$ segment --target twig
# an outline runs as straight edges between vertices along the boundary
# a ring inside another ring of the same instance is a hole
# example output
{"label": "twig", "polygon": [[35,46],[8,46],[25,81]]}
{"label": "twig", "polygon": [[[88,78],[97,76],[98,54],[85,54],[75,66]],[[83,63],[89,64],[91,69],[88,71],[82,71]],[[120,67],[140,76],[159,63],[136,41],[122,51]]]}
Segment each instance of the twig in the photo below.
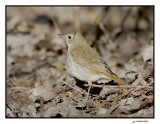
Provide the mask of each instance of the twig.
{"label": "twig", "polygon": [[61,77],[57,80],[57,82],[61,82],[62,80],[66,78],[67,74],[66,70]]}
{"label": "twig", "polygon": [[[154,88],[146,85],[144,86],[132,85],[119,85],[115,86],[107,85],[109,86],[100,85],[92,84],[93,87],[97,87],[101,88],[105,87],[106,88],[147,88],[152,89]],[[85,84],[85,86],[90,86],[87,84]]]}
{"label": "twig", "polygon": [[116,91],[110,91],[108,92],[103,94],[95,97],[91,99],[94,100],[100,98],[103,96],[113,93],[118,92]]}
{"label": "twig", "polygon": [[129,7],[123,18],[121,22],[121,30],[125,29],[124,28],[125,21],[126,21],[129,16],[131,12],[132,7]]}
{"label": "twig", "polygon": [[98,24],[100,28],[103,32],[105,34],[106,38],[111,46],[110,48],[113,49],[115,49],[115,45],[112,40],[110,36],[108,31],[107,30],[104,26],[102,22],[103,21],[98,20],[92,12],[87,9],[86,11],[89,17],[93,20]]}
{"label": "twig", "polygon": [[77,90],[77,91],[82,93],[82,91],[81,91],[78,89],[77,89],[66,82],[62,80],[61,81],[70,87],[76,90]]}
{"label": "twig", "polygon": [[123,94],[119,96],[112,100],[115,102],[121,99],[123,99],[121,98],[127,95],[132,91],[135,89],[131,89],[129,90]]}
{"label": "twig", "polygon": [[27,87],[23,87],[18,86],[9,88],[11,90],[27,90],[31,88]]}
{"label": "twig", "polygon": [[56,17],[53,17],[51,18],[57,32],[61,32],[61,29],[59,25]]}
{"label": "twig", "polygon": [[81,91],[83,92],[78,93],[75,97],[76,98],[81,95],[84,94],[85,94],[85,90]]}

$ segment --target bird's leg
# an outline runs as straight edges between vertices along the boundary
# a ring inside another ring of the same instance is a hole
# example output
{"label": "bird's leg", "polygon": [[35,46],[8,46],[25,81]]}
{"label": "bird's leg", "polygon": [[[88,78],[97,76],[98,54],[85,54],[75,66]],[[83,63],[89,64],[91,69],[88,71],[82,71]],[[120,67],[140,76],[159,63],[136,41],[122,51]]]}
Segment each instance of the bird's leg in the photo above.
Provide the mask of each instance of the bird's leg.
{"label": "bird's leg", "polygon": [[87,94],[87,101],[89,99],[90,91],[92,86],[92,82],[91,81],[87,82],[89,83],[89,88]]}
{"label": "bird's leg", "polygon": [[90,81],[88,82],[89,86],[86,98],[85,98],[84,102],[86,105],[87,110],[88,109],[90,105],[90,91],[92,87],[92,82]]}

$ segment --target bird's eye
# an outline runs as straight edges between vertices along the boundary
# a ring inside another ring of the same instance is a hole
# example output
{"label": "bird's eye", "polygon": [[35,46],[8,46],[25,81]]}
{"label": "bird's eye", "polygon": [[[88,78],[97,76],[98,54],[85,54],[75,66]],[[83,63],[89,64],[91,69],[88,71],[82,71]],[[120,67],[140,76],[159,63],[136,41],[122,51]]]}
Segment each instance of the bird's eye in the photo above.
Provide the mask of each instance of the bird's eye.
{"label": "bird's eye", "polygon": [[68,39],[71,39],[71,36],[68,36]]}

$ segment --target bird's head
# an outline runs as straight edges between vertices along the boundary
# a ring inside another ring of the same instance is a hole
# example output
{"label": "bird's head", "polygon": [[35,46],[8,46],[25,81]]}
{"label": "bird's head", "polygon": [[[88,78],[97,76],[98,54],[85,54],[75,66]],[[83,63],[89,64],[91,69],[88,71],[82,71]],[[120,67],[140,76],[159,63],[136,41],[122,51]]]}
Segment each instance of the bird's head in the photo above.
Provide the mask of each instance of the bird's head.
{"label": "bird's head", "polygon": [[86,42],[83,36],[78,32],[68,32],[70,33],[62,34],[58,34],[59,36],[66,40],[66,42],[68,46],[69,47],[77,44]]}

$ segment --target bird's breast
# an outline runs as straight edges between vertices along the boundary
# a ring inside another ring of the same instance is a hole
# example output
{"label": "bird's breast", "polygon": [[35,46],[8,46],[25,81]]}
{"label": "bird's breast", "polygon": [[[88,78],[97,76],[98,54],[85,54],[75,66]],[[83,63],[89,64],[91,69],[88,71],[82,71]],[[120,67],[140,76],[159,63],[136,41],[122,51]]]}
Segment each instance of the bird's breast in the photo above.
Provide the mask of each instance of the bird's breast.
{"label": "bird's breast", "polygon": [[69,54],[67,54],[67,60],[70,72],[77,78],[80,80],[85,81],[89,82],[87,81],[93,81],[91,82],[96,81],[102,78],[107,78],[103,75],[98,75],[92,70],[87,68],[87,67],[77,64],[79,63],[74,62],[71,55]]}

